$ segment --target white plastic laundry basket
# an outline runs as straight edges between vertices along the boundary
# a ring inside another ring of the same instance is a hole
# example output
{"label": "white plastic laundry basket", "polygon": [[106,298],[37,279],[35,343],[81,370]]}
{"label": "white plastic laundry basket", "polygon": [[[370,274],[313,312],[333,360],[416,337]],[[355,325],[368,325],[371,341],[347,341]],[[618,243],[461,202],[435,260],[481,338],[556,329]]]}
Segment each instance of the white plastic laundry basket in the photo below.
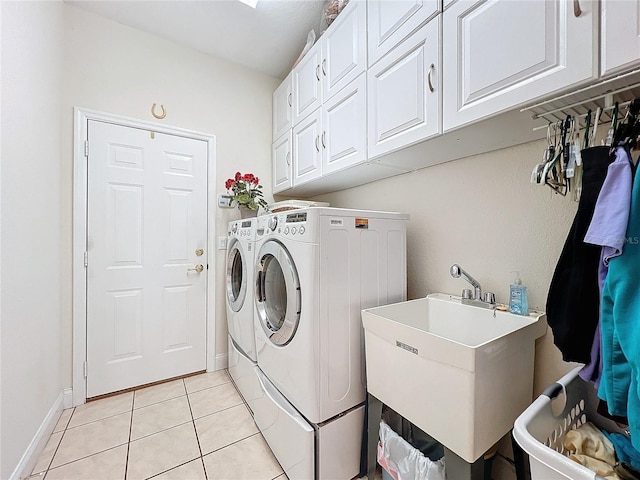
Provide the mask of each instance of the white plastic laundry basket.
{"label": "white plastic laundry basket", "polygon": [[517,442],[530,457],[531,480],[592,480],[603,479],[592,471],[565,456],[563,441],[567,431],[578,427],[588,421],[600,428],[612,432],[622,431],[614,422],[597,413],[598,400],[594,385],[584,381],[577,375],[582,367],[578,367],[549,387],[516,419],[513,434]]}

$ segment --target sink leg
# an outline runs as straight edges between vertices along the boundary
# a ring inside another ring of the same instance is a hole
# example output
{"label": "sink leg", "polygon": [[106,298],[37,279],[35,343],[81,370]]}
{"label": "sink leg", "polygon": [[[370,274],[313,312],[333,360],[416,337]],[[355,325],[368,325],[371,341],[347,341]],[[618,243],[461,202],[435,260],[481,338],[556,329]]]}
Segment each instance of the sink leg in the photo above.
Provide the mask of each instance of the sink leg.
{"label": "sink leg", "polygon": [[473,463],[469,463],[456,454],[452,451],[445,447],[445,461],[446,475],[447,479],[464,480],[484,480],[484,459],[482,456]]}
{"label": "sink leg", "polygon": [[382,402],[371,394],[367,394],[367,399],[367,476],[368,480],[374,480],[377,460],[377,447],[379,436],[379,428],[382,412]]}
{"label": "sink leg", "polygon": [[513,454],[515,466],[517,480],[530,480],[529,470],[526,453],[524,451],[516,441],[513,435],[513,429],[510,433],[512,444]]}

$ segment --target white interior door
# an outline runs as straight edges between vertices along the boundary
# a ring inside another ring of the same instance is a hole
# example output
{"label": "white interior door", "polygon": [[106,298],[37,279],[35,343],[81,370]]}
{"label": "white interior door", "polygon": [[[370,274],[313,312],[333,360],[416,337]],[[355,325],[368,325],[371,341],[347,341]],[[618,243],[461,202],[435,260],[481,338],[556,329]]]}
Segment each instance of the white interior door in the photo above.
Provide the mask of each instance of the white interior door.
{"label": "white interior door", "polygon": [[[88,125],[87,312],[87,398],[206,369],[207,208],[207,145],[204,141],[90,120]],[[202,264],[202,271],[193,270]]]}

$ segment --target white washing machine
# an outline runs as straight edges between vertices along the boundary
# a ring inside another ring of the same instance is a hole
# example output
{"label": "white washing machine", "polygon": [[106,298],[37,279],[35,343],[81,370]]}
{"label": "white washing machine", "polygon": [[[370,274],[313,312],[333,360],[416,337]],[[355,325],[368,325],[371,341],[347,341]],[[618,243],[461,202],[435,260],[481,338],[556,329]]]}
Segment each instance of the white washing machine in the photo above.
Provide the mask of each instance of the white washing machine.
{"label": "white washing machine", "polygon": [[253,403],[259,394],[260,388],[254,372],[257,360],[255,344],[254,307],[254,263],[255,235],[257,219],[252,218],[229,222],[228,228],[227,249],[226,288],[226,303],[228,331],[228,370],[238,389],[251,409],[253,410]]}
{"label": "white washing machine", "polygon": [[[361,320],[361,309],[406,300],[406,225],[408,214],[329,208],[306,208],[262,217],[258,220],[256,239],[256,346],[262,394],[256,406],[255,420],[290,478],[351,478],[358,474],[365,393],[363,338]],[[309,424],[313,429],[315,441],[314,458],[281,458],[278,453],[294,443],[301,452],[309,451]],[[295,428],[302,423],[286,413],[293,409],[305,420],[306,427]],[[271,411],[271,416],[265,421],[262,411]]]}

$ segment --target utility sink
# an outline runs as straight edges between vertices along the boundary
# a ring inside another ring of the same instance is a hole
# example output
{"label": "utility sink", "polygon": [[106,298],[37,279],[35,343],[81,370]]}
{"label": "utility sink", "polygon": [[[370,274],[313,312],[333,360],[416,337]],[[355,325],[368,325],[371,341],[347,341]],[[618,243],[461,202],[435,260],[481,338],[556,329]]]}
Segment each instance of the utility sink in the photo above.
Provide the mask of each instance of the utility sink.
{"label": "utility sink", "polygon": [[545,334],[547,326],[545,313],[537,312],[522,316],[486,308],[462,304],[459,297],[436,293],[421,299],[362,310],[365,339],[367,386],[368,392],[426,432],[469,463],[473,463],[513,428],[514,421],[532,400],[535,340]]}

